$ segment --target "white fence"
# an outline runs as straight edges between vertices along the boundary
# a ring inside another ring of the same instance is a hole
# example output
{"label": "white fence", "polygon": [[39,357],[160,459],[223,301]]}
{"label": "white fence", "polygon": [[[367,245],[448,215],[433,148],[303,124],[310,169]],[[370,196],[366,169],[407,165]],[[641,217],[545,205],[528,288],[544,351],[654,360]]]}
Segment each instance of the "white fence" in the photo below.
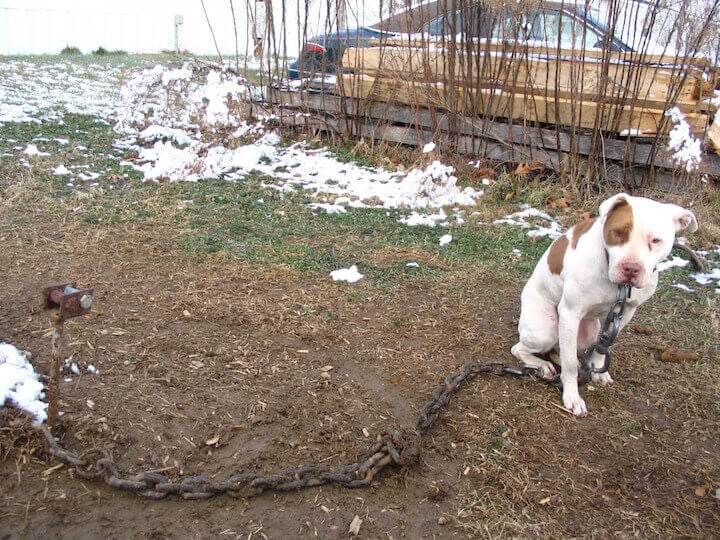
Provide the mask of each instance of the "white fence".
{"label": "white fence", "polygon": [[[297,56],[303,32],[309,37],[335,28],[329,21],[335,20],[334,13],[328,18],[328,10],[333,10],[337,2],[325,0],[310,0],[266,2],[251,0],[232,0],[232,11],[230,0],[204,0],[205,12],[201,0],[128,0],[121,2],[106,0],[77,0],[63,3],[53,0],[0,0],[0,54],[57,54],[66,46],[78,47],[85,54],[102,47],[109,50],[118,49],[133,53],[151,53],[175,49],[175,19],[180,14],[183,22],[178,29],[179,48],[197,54],[216,54],[216,47],[224,54],[234,54],[237,49],[241,55],[253,54],[255,34],[262,35],[264,29],[265,5],[272,5],[274,24],[274,41],[289,56]],[[369,24],[379,21],[380,0],[352,0],[347,3],[347,24],[352,27]]]}

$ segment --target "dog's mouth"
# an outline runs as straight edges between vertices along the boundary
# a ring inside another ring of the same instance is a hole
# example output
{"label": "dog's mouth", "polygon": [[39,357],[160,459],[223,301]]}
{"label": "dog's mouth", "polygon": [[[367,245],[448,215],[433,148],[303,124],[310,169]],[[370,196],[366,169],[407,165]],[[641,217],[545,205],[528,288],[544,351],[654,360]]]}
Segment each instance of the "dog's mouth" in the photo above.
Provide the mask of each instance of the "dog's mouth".
{"label": "dog's mouth", "polygon": [[611,275],[610,280],[613,284],[620,285],[629,285],[636,288],[642,288],[647,285],[647,281],[644,275],[640,276],[629,277],[620,273],[617,275]]}

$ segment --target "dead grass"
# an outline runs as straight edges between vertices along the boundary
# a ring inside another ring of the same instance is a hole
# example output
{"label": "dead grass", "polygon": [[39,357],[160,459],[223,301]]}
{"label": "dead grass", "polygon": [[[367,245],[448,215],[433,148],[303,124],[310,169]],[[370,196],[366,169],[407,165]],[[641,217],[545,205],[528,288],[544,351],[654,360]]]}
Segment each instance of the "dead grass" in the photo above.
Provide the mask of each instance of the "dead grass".
{"label": "dead grass", "polygon": [[[122,472],[167,468],[171,477],[204,473],[220,478],[239,471],[266,471],[321,461],[336,465],[359,459],[379,432],[413,425],[419,408],[445,376],[470,360],[511,360],[508,352],[516,332],[520,289],[534,261],[519,261],[507,255],[518,244],[526,254],[541,253],[543,244],[529,244],[523,234],[472,223],[458,230],[451,250],[437,251],[435,236],[387,237],[391,218],[372,212],[343,220],[343,235],[331,231],[338,223],[323,221],[321,233],[301,200],[281,201],[293,234],[269,220],[278,248],[330,249],[360,257],[373,272],[355,286],[330,282],[325,269],[301,269],[289,259],[245,260],[228,248],[209,253],[181,241],[218,223],[230,228],[247,217],[230,212],[240,194],[238,185],[142,186],[129,181],[78,198],[42,174],[20,176],[2,188],[12,196],[0,219],[7,226],[0,258],[5,293],[0,297],[0,337],[32,352],[37,370],[47,373],[50,353],[49,324],[39,306],[40,289],[48,284],[70,281],[96,288],[92,315],[67,323],[66,353],[82,366],[92,362],[101,374],[76,377],[62,386],[62,443],[76,452],[98,444],[111,450]],[[193,504],[175,500],[151,504],[96,482],[83,482],[45,459],[38,441],[20,427],[1,424],[0,533],[39,536],[50,530],[77,536],[205,536],[209,535],[342,537],[356,514],[363,518],[361,534],[370,537],[475,536],[564,537],[719,535],[716,490],[720,464],[713,442],[717,439],[720,384],[718,376],[717,299],[711,294],[689,296],[664,284],[656,298],[641,309],[636,323],[654,328],[652,336],[626,332],[616,344],[615,387],[582,390],[592,414],[579,421],[559,408],[559,393],[540,384],[481,377],[463,387],[424,440],[420,465],[399,472],[389,469],[371,489],[359,491],[324,488],[239,502],[225,497]],[[478,208],[484,223],[546,193],[545,185],[529,183],[519,197]],[[702,353],[699,362],[663,365],[656,356],[671,345]],[[406,277],[396,269],[410,258],[435,272]],[[588,200],[575,200],[566,220],[573,220]],[[234,242],[260,233],[238,228]],[[191,197],[195,213],[177,207]],[[324,366],[333,366],[329,379],[320,375]]]}

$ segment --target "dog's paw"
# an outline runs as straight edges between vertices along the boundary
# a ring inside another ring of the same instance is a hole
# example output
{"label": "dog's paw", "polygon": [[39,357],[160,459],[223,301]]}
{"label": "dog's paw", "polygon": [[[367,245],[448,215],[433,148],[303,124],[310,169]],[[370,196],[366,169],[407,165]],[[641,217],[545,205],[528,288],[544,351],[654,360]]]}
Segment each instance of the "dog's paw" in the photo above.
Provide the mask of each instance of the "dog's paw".
{"label": "dog's paw", "polygon": [[575,416],[582,417],[587,414],[587,407],[584,400],[576,393],[574,394],[563,394],[563,402],[565,407],[572,412]]}
{"label": "dog's paw", "polygon": [[591,373],[591,381],[602,386],[607,386],[613,384],[613,380],[608,372],[602,373]]}
{"label": "dog's paw", "polygon": [[538,360],[532,364],[525,364],[525,366],[530,367],[537,370],[537,375],[543,379],[553,379],[557,375],[557,371],[553,363],[546,361],[542,360]]}

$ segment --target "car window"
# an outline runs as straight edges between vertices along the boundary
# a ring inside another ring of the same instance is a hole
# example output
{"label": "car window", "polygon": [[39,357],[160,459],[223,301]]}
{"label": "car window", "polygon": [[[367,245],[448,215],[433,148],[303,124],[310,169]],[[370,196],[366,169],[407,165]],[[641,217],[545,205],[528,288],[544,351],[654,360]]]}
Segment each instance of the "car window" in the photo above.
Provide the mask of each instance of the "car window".
{"label": "car window", "polygon": [[477,6],[463,10],[458,10],[454,12],[435,19],[429,22],[424,28],[425,33],[431,36],[450,36],[454,34],[465,37],[476,38],[485,38],[492,34],[492,19],[482,7]]}
{"label": "car window", "polygon": [[600,36],[577,19],[568,14],[558,11],[540,10],[528,26],[528,39],[545,42],[551,45],[557,45],[559,37],[560,46],[566,48],[596,47],[601,40]]}
{"label": "car window", "polygon": [[423,28],[427,35],[436,37],[449,36],[455,33],[464,37],[479,38],[491,38],[499,40],[512,41],[517,40],[542,42],[555,47],[560,37],[560,46],[564,48],[574,48],[589,47],[597,47],[602,41],[602,36],[597,32],[569,13],[553,10],[542,10],[530,14],[507,10],[500,16],[493,17],[487,9],[479,6],[462,10],[458,10],[453,13],[446,14],[431,21]]}

